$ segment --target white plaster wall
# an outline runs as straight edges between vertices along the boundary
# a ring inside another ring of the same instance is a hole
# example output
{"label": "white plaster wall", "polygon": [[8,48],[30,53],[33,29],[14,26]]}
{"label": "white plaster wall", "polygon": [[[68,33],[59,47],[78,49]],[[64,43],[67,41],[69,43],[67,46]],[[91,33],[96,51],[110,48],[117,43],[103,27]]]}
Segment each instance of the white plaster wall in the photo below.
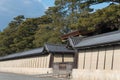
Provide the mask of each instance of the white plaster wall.
{"label": "white plaster wall", "polygon": [[92,51],[91,55],[92,53],[91,58],[91,70],[96,70],[97,66],[97,62],[98,54],[98,49],[92,49]]}
{"label": "white plaster wall", "polygon": [[89,71],[91,64],[91,57],[92,53],[91,55],[91,49],[87,50],[86,49],[85,56],[85,69],[88,69]]}
{"label": "white plaster wall", "polygon": [[81,53],[78,54],[78,69],[83,69],[84,61],[85,51],[83,50],[79,52]]}
{"label": "white plaster wall", "polygon": [[[78,55],[79,55],[78,58],[78,69],[73,69],[72,74],[72,76],[73,80],[120,80],[120,46],[111,46],[106,47],[96,48],[89,50],[91,49],[85,50],[81,50]],[[83,68],[83,67],[84,63],[85,65],[85,68]],[[84,62],[84,55],[85,57],[85,63]]]}
{"label": "white plaster wall", "polygon": [[112,65],[112,61],[113,51],[113,47],[110,47],[106,48],[106,59],[105,66],[105,70],[111,70]]}
{"label": "white plaster wall", "polygon": [[60,54],[55,54],[54,57],[54,62],[62,62],[62,55]]}
{"label": "white plaster wall", "polygon": [[77,69],[73,69],[72,74],[72,80],[120,80],[120,71],[106,70],[85,70]]}
{"label": "white plaster wall", "polygon": [[99,52],[98,63],[98,68],[99,70],[103,70],[104,68],[104,66],[105,62],[104,64],[105,59],[105,55],[106,51],[105,53],[105,48],[99,48]]}
{"label": "white plaster wall", "polygon": [[113,66],[113,70],[120,70],[120,46],[116,46],[114,50],[114,57]]}
{"label": "white plaster wall", "polygon": [[18,67],[31,68],[48,68],[49,66],[50,55],[44,55],[46,56],[41,56],[32,58],[28,58],[15,60],[3,61],[0,62],[0,67]]}
{"label": "white plaster wall", "polygon": [[64,62],[73,62],[74,61],[73,56],[73,54],[64,54]]}
{"label": "white plaster wall", "polygon": [[15,60],[3,61],[0,62],[0,72],[11,72],[15,73],[28,74],[41,74],[50,73],[53,71],[51,70],[53,69],[49,68],[50,54],[48,55],[44,55],[36,57],[31,58],[19,59]]}

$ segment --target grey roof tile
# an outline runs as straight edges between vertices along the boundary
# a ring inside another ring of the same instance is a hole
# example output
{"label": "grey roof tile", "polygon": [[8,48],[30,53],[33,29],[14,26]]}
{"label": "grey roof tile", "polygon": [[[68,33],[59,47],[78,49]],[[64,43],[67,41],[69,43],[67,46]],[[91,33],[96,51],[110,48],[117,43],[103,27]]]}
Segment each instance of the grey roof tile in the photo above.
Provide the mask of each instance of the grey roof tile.
{"label": "grey roof tile", "polygon": [[118,31],[116,31],[107,33],[94,36],[82,39],[79,43],[75,45],[75,48],[85,47],[89,47],[98,45],[105,44],[109,43],[116,42],[120,41],[120,30]]}
{"label": "grey roof tile", "polygon": [[45,47],[48,52],[56,52],[57,54],[57,52],[70,53],[74,53],[74,50],[71,50],[65,47],[67,46],[65,45],[59,44],[61,45],[53,44],[45,44]]}
{"label": "grey roof tile", "polygon": [[41,54],[43,51],[43,46],[42,48],[38,48],[31,50],[17,53],[8,55],[3,57],[0,57],[0,60],[7,59],[16,58],[20,57],[24,57],[32,55]]}
{"label": "grey roof tile", "polygon": [[50,44],[45,44],[44,47],[34,49],[27,51],[17,53],[8,55],[3,57],[0,57],[0,60],[6,60],[10,59],[19,58],[26,57],[33,56],[41,54],[44,54],[44,50],[49,51],[47,52],[61,53],[74,53],[74,50],[71,50],[67,49],[65,45],[61,45],[60,43],[60,45]]}
{"label": "grey roof tile", "polygon": [[69,40],[70,46],[72,46],[73,47],[81,41],[84,37],[85,36],[80,36],[76,37],[69,37],[68,42]]}

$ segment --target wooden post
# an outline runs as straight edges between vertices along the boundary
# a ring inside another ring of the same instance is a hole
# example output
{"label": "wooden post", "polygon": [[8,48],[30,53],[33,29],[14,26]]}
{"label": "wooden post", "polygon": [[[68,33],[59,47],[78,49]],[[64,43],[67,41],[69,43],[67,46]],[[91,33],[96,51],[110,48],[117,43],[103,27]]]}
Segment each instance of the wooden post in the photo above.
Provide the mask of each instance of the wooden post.
{"label": "wooden post", "polygon": [[75,50],[74,59],[74,65],[73,63],[74,67],[73,65],[74,68],[78,68],[78,52],[79,51]]}
{"label": "wooden post", "polygon": [[64,63],[64,53],[62,53],[62,63]]}
{"label": "wooden post", "polygon": [[50,56],[49,67],[50,68],[54,67],[53,66],[54,56],[54,54],[51,54]]}
{"label": "wooden post", "polygon": [[100,50],[98,46],[98,48],[97,59],[96,65],[96,69],[98,69],[99,57],[99,52]]}
{"label": "wooden post", "polygon": [[114,62],[114,54],[115,46],[113,46],[113,52],[112,59],[111,70],[113,70]]}
{"label": "wooden post", "polygon": [[105,46],[105,51],[104,62],[104,68],[102,69],[105,69],[106,61],[106,54],[107,48]]}
{"label": "wooden post", "polygon": [[84,60],[83,65],[83,69],[85,69],[85,62],[86,58],[85,60],[86,54],[86,50],[84,50]]}

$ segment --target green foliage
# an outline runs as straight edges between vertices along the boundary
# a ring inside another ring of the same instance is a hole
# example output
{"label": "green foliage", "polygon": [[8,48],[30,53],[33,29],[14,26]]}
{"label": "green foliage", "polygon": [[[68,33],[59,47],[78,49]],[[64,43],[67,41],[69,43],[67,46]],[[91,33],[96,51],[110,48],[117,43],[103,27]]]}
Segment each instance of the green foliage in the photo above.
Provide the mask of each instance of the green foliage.
{"label": "green foliage", "polygon": [[33,42],[36,47],[39,47],[44,45],[44,43],[60,43],[60,38],[59,40],[60,32],[58,30],[51,27],[51,24],[47,24],[47,26],[45,23],[44,25],[40,25],[39,29],[37,30],[35,36],[35,40]]}
{"label": "green foliage", "polygon": [[[43,16],[36,18],[26,18],[22,15],[20,15],[14,18],[13,19],[8,25],[8,26],[4,31],[0,32],[0,55],[5,55],[9,54],[23,51],[34,48],[40,47],[44,45],[44,43],[61,43],[60,36],[73,30],[74,30],[78,29],[82,31],[82,30],[86,31],[91,30],[98,31],[96,30],[101,30],[103,27],[107,27],[107,29],[116,29],[120,28],[120,4],[112,4],[105,8],[97,11],[93,13],[90,12],[94,10],[90,8],[90,5],[96,4],[104,2],[115,2],[119,3],[120,1],[118,0],[110,1],[112,0],[55,0],[55,6],[51,7],[48,8],[48,9]],[[99,26],[101,29],[97,28],[95,28]]]}
{"label": "green foliage", "polygon": [[97,10],[96,12],[91,14],[90,12],[90,15],[87,17],[83,17],[79,18],[78,26],[79,24],[78,28],[86,28],[84,29],[89,30],[90,26],[92,28],[90,29],[95,29],[95,25],[100,23],[103,22],[106,24],[106,27],[114,27],[119,28],[120,26],[118,25],[119,23],[118,19],[120,19],[120,5],[117,5],[113,4],[101,10]]}

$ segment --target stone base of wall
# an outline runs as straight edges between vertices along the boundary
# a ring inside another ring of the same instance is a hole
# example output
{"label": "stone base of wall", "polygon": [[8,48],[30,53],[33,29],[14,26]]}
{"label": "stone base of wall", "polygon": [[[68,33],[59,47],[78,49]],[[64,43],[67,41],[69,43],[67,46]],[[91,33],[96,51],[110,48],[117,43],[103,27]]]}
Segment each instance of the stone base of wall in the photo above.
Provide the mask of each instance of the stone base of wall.
{"label": "stone base of wall", "polygon": [[0,67],[0,72],[6,72],[13,73],[22,74],[31,75],[44,74],[52,73],[53,69],[52,71],[52,68],[19,68],[11,67],[13,68],[9,67],[4,68],[6,67]]}
{"label": "stone base of wall", "polygon": [[120,71],[104,70],[85,70],[73,69],[72,74],[72,80],[120,80]]}

